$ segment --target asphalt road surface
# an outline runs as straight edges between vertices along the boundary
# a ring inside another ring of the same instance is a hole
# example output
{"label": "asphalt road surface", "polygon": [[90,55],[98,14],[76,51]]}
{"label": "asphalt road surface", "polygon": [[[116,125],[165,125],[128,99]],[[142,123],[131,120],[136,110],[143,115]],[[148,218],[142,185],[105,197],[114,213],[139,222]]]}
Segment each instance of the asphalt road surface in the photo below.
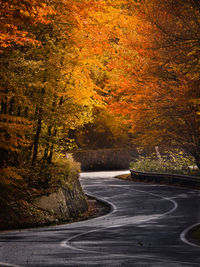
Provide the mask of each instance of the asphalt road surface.
{"label": "asphalt road surface", "polygon": [[86,192],[110,203],[112,207],[111,213],[101,217],[81,222],[51,227],[43,227],[35,229],[1,232],[0,237],[0,266],[27,266],[34,267],[39,266],[43,267],[86,266],[150,266],[157,267],[200,266],[200,247],[189,242],[185,237],[189,228],[200,221],[200,191],[160,185],[143,184],[115,179],[113,176],[121,172],[90,172],[92,173],[81,173],[81,182]]}

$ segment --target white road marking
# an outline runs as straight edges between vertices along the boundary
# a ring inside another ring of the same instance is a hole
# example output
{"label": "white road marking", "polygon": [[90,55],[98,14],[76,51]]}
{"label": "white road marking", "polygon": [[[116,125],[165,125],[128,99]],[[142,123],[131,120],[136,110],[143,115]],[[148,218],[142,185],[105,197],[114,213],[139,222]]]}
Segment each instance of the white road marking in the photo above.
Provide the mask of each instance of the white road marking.
{"label": "white road marking", "polygon": [[10,264],[8,263],[0,262],[0,267],[2,266],[3,267],[7,266],[12,267],[22,267],[22,266]]}
{"label": "white road marking", "polygon": [[[192,225],[183,231],[180,235],[180,237],[181,241],[191,246],[196,247],[200,247],[199,245],[193,243],[188,240],[187,240],[186,236],[189,231],[196,226],[200,225],[200,222],[193,225]],[[167,214],[171,213],[175,210],[177,209],[178,205],[173,199],[182,197],[186,198],[187,197],[186,194],[181,194],[183,195],[178,195],[174,197],[169,198],[161,197],[163,198],[172,202],[173,202],[174,206],[174,208],[168,212],[162,215],[163,216],[167,215]],[[198,190],[193,190],[188,193],[192,194],[196,194],[198,193],[200,197],[200,195]],[[167,186],[165,185],[142,185],[145,186]],[[99,172],[101,173],[97,173],[97,177],[100,177],[98,176],[105,173],[103,172]],[[111,175],[112,174],[111,172],[109,173],[110,177],[116,176],[116,172],[114,175]],[[118,186],[121,187],[127,187],[127,185],[121,185],[123,186]],[[91,173],[85,173],[86,175],[86,176]],[[156,196],[155,194],[151,193],[148,194],[154,195]],[[122,170],[119,174],[123,174]],[[140,191],[140,190],[133,189],[136,191]],[[125,171],[124,173],[128,173],[128,171]],[[143,192],[145,191],[141,191],[141,192]],[[84,174],[83,177],[85,176]],[[110,186],[112,186],[111,184]]]}
{"label": "white road marking", "polygon": [[191,246],[200,248],[200,245],[190,242],[186,237],[187,233],[193,228],[197,226],[200,226],[200,222],[198,223],[197,223],[193,225],[192,225],[184,230],[180,235],[180,237],[181,241]]}
{"label": "white road marking", "polygon": [[[100,253],[96,251],[91,251],[75,247],[74,245],[70,244],[71,241],[76,238],[82,236],[95,232],[101,231],[107,229],[114,227],[117,223],[118,227],[126,225],[132,223],[133,225],[133,220],[135,221],[134,224],[137,224],[155,219],[168,215],[176,210],[178,206],[177,202],[169,198],[167,198],[157,194],[151,193],[144,191],[131,188],[126,188],[126,190],[128,190],[140,192],[158,197],[171,202],[173,203],[174,207],[170,210],[162,214],[153,215],[147,216],[137,216],[129,217],[128,219],[124,218],[125,219],[118,218],[118,220],[114,220],[114,225],[112,221],[112,225],[108,225],[108,222],[105,222],[107,226],[99,229],[96,229],[77,234],[69,238],[64,240],[60,243],[61,247],[70,248],[74,250],[85,251],[93,253]],[[112,203],[107,200],[105,201],[107,202],[113,206],[114,206],[114,208],[111,213],[110,213],[104,216],[109,216],[117,211],[117,207]],[[109,185],[112,187],[120,187],[120,185]],[[102,252],[101,253],[105,254],[107,254]],[[119,222],[122,224],[118,224]],[[97,196],[92,195],[95,197]],[[98,217],[99,218],[94,218],[96,219],[100,218]]]}

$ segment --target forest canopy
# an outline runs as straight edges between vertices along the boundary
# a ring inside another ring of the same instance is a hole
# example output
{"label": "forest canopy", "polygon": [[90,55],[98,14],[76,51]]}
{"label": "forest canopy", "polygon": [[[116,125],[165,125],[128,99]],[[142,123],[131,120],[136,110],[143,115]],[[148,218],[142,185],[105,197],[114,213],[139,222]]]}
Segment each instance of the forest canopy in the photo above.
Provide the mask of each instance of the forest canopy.
{"label": "forest canopy", "polygon": [[[113,1],[107,0],[51,0],[33,0],[9,1],[0,0],[0,81],[1,99],[0,113],[1,185],[15,184],[17,179],[21,179],[21,168],[28,165],[34,166],[39,162],[51,164],[54,152],[70,149],[76,136],[83,147],[87,144],[86,132],[93,140],[96,135],[100,139],[105,136],[107,146],[116,146],[129,143],[142,147],[160,146],[165,147],[178,147],[193,156],[198,167],[200,167],[200,57],[200,3],[196,0],[142,0],[138,1],[122,0]],[[95,141],[94,147],[100,146],[99,142]],[[69,134],[78,131],[78,135]]]}

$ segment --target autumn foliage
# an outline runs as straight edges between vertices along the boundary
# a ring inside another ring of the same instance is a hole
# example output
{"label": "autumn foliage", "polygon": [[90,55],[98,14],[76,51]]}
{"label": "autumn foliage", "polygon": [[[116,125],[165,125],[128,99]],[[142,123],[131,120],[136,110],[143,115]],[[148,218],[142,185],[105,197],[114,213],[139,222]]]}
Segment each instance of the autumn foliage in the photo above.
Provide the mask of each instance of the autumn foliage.
{"label": "autumn foliage", "polygon": [[101,101],[95,90],[95,86],[91,80],[88,70],[84,61],[85,57],[81,53],[81,48],[75,37],[79,31],[83,39],[82,28],[88,13],[93,6],[93,1],[88,1],[86,6],[83,2],[65,1],[39,1],[1,1],[2,8],[1,13],[1,50],[0,59],[1,69],[0,73],[1,77],[1,130],[0,134],[1,156],[1,185],[15,184],[16,179],[20,179],[22,174],[21,165],[31,164],[34,166],[38,160],[51,163],[54,150],[59,151],[63,146],[67,147],[68,139],[67,134],[69,129],[75,128],[90,120],[92,106],[96,103]]}
{"label": "autumn foliage", "polygon": [[[1,104],[0,109],[1,185],[13,184],[21,177],[22,169],[29,165],[35,166],[39,161],[42,165],[52,162],[53,153],[71,148],[76,136],[79,140],[87,140],[88,136],[86,131],[90,131],[91,139],[95,139],[96,129],[100,140],[102,135],[106,136],[108,146],[130,142],[141,147],[152,147],[158,145],[164,147],[178,147],[190,153],[195,159],[198,166],[200,165],[200,128],[199,111],[200,47],[200,3],[196,0],[177,1],[173,0],[151,0],[131,1],[127,0],[109,1],[82,0],[76,1],[53,0],[11,1],[0,0],[0,48]],[[77,132],[73,137],[69,134],[73,132]],[[84,148],[87,142],[83,141]]]}
{"label": "autumn foliage", "polygon": [[200,6],[198,1],[160,1],[156,0],[150,1],[141,1],[136,5],[130,3],[126,11],[128,18],[124,30],[125,34],[120,41],[117,50],[117,56],[110,64],[110,77],[107,86],[111,92],[110,106],[114,112],[122,115],[124,119],[130,126],[130,130],[135,136],[134,143],[142,147],[150,147],[158,145],[164,147],[178,147],[190,153],[195,159],[199,167],[200,144],[199,139],[200,134],[199,107],[199,79],[200,69],[199,60]]}

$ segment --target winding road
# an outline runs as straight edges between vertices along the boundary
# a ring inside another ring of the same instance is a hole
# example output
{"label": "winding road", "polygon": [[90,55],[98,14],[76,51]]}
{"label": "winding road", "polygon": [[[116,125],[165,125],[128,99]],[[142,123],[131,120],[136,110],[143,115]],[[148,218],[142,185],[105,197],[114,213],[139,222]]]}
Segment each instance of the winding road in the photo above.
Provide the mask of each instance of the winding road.
{"label": "winding road", "polygon": [[84,189],[87,193],[107,202],[112,206],[111,212],[104,216],[89,220],[75,223],[56,226],[14,231],[5,231],[0,233],[0,266],[28,266],[32,267],[97,266],[148,266],[159,267],[200,266],[200,247],[189,242],[185,237],[191,226],[200,222],[200,191],[160,185],[156,185],[132,182],[117,179],[112,177],[125,172],[91,172],[81,174],[81,182]]}

